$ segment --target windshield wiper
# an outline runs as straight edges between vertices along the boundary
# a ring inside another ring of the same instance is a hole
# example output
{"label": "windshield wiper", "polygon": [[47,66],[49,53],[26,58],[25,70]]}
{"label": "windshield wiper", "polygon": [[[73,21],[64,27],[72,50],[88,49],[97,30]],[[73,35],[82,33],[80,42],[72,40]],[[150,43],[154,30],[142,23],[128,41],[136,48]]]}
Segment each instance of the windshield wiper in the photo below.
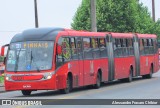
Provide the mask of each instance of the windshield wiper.
{"label": "windshield wiper", "polygon": [[35,61],[34,62],[34,58],[32,54],[32,50],[31,53],[31,58],[30,62],[31,60],[30,65],[31,65],[32,60],[35,65],[38,73],[39,71],[40,73],[40,70]]}
{"label": "windshield wiper", "polygon": [[15,68],[14,69],[15,74],[16,73],[18,69],[19,60],[19,56],[21,51],[21,48],[18,53],[19,54],[15,54],[17,55],[16,60]]}

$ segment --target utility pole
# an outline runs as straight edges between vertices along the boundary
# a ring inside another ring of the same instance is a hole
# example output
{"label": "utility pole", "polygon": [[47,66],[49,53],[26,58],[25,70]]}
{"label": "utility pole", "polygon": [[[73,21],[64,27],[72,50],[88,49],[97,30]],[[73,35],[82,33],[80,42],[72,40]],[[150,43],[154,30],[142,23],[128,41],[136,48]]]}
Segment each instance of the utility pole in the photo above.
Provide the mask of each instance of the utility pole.
{"label": "utility pole", "polygon": [[152,0],[152,16],[154,23],[155,21],[155,0]]}
{"label": "utility pole", "polygon": [[37,0],[34,0],[34,4],[35,12],[35,27],[38,28],[38,17],[37,4]]}
{"label": "utility pole", "polygon": [[91,19],[91,31],[93,32],[97,32],[97,28],[96,19],[96,0],[90,0],[91,10],[91,17],[90,15]]}

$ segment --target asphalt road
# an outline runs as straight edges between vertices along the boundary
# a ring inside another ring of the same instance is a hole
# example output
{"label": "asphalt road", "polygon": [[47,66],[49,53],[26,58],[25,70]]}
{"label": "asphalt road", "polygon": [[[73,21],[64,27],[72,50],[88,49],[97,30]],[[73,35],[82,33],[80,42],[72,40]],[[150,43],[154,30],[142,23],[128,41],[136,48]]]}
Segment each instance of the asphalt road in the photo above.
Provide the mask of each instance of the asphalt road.
{"label": "asphalt road", "polygon": [[[136,78],[130,83],[126,83],[118,81],[113,82],[105,84],[104,83],[100,89],[98,89],[86,88],[86,87],[73,90],[70,94],[60,94],[60,92],[58,91],[35,91],[29,96],[23,96],[20,91],[16,91],[10,92],[0,93],[0,99],[160,99],[160,72],[154,74],[152,79],[148,79]],[[124,107],[129,108],[127,107],[140,108],[160,108],[160,105],[154,105],[142,106],[144,105],[138,106],[140,105],[132,106],[126,106],[122,105],[118,106],[114,105],[110,105],[104,106],[105,105],[95,106],[91,105],[83,106],[73,106],[68,105],[64,107],[70,108],[72,107],[75,108],[87,107],[92,108],[100,108],[109,107],[109,108]],[[57,106],[46,106],[51,108],[56,107],[63,107],[65,106],[63,105],[59,106],[55,105]],[[43,108],[45,106],[36,106],[39,108]],[[23,107],[15,106],[13,107],[20,108],[25,108]],[[27,107],[29,106],[24,106]]]}

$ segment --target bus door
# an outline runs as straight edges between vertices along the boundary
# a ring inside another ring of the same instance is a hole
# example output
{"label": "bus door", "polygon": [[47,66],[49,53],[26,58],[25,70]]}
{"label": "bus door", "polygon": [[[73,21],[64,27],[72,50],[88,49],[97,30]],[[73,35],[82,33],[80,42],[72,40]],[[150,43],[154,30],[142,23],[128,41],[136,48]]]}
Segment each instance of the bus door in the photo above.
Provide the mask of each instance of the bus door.
{"label": "bus door", "polygon": [[136,71],[135,75],[138,76],[140,75],[140,59],[139,46],[139,41],[137,36],[134,36],[134,48],[135,62],[135,67]]}
{"label": "bus door", "polygon": [[115,69],[114,62],[114,56],[113,49],[112,36],[111,35],[107,35],[106,37],[106,41],[108,53],[108,81],[110,81],[114,80],[115,71],[114,67]]}
{"label": "bus door", "polygon": [[83,73],[84,81],[84,85],[88,85],[93,84],[94,79],[93,81],[94,73],[94,65],[92,52],[91,41],[90,37],[83,37],[83,58],[84,62],[83,60],[83,65],[84,75]]}
{"label": "bus door", "polygon": [[83,73],[84,75],[84,71],[83,62],[84,64],[83,56],[82,43],[82,38],[80,37],[76,37],[76,45],[77,49],[78,61],[79,71],[78,69],[79,73],[79,86],[83,86],[84,84],[84,76]]}

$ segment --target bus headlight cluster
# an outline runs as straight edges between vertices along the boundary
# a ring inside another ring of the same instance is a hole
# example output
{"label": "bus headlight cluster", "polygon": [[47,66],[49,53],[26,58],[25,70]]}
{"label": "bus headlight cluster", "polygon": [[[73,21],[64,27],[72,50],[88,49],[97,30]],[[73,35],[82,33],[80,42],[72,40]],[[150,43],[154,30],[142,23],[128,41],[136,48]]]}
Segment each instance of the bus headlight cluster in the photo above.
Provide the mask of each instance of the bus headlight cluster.
{"label": "bus headlight cluster", "polygon": [[6,76],[6,80],[9,80],[9,77]]}
{"label": "bus headlight cluster", "polygon": [[47,79],[51,79],[51,76],[47,76]]}
{"label": "bus headlight cluster", "polygon": [[52,77],[52,73],[45,73],[44,75],[44,79],[51,79]]}
{"label": "bus headlight cluster", "polygon": [[5,74],[5,78],[7,81],[11,80],[11,77],[9,75]]}

